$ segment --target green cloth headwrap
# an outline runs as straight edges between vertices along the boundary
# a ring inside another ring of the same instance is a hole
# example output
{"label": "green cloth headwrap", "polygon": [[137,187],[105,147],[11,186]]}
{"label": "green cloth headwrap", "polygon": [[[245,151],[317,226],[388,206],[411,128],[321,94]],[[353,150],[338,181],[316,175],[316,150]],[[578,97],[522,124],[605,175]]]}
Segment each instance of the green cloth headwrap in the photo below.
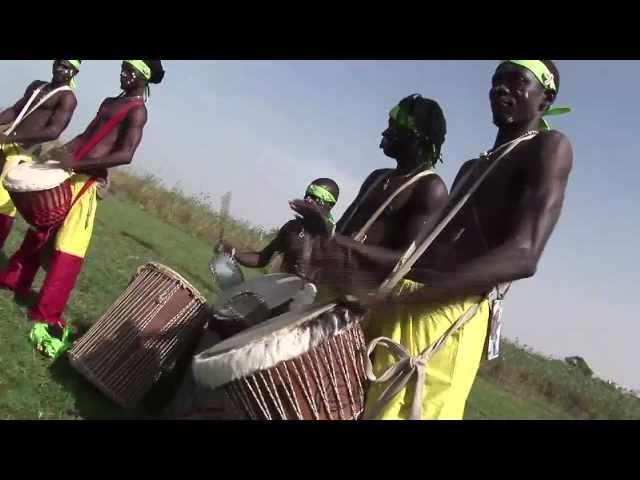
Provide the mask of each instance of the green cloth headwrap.
{"label": "green cloth headwrap", "polygon": [[[78,71],[80,70],[81,60],[65,60],[68,62]],[[77,86],[77,82],[75,78],[75,77],[71,79],[69,86],[74,90]]]}
{"label": "green cloth headwrap", "polygon": [[327,189],[319,185],[311,184],[307,189],[306,193],[322,200],[325,202],[333,204],[337,203],[337,201],[332,193]]}
{"label": "green cloth headwrap", "polygon": [[68,62],[77,70],[79,71],[80,69],[81,64],[81,60],[65,60]]}
{"label": "green cloth headwrap", "polygon": [[48,325],[44,323],[36,323],[31,330],[28,337],[36,349],[51,358],[55,359],[68,350],[71,345],[69,338],[70,331],[66,326],[61,340],[51,335],[48,330]]}
{"label": "green cloth headwrap", "polygon": [[396,105],[390,112],[389,115],[397,124],[401,126],[411,130],[417,132],[415,124],[415,120],[413,116],[409,114],[406,110],[400,107],[400,105]]}
{"label": "green cloth headwrap", "polygon": [[[415,120],[413,116],[409,114],[406,110],[399,105],[396,105],[389,113],[390,118],[394,120],[397,124],[414,132],[420,135],[420,133],[415,124]],[[432,144],[432,149],[433,159],[425,162],[426,163],[431,163],[434,168],[438,159],[435,145]]]}
{"label": "green cloth headwrap", "polygon": [[[327,189],[319,185],[311,184],[308,188],[306,192],[307,195],[311,195],[322,200],[327,203],[334,205],[337,201],[333,194]],[[330,212],[327,212],[326,220],[332,224],[336,224],[334,218]]]}
{"label": "green cloth headwrap", "polygon": [[[557,92],[557,89],[554,76],[543,62],[539,60],[506,60],[501,63],[511,63],[527,69],[535,76],[543,87]],[[544,112],[543,117],[547,116],[562,115],[570,112],[572,108],[566,107],[555,107],[551,106]],[[551,128],[548,122],[542,117],[539,128],[542,130],[550,130]]]}
{"label": "green cloth headwrap", "polygon": [[[151,78],[151,69],[144,60],[124,60],[124,62],[129,64],[136,69],[139,73],[141,73],[148,83]],[[150,88],[147,82],[145,89],[145,95],[147,99],[150,95]]]}

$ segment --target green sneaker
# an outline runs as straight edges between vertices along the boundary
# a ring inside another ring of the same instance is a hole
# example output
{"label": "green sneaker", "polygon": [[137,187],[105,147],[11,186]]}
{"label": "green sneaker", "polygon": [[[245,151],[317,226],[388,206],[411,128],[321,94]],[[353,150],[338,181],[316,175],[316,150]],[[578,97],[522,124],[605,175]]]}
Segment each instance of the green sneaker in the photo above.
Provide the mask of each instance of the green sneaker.
{"label": "green sneaker", "polygon": [[44,323],[36,323],[31,330],[29,334],[29,338],[36,350],[53,359],[56,359],[68,350],[70,346],[69,338],[70,334],[69,328],[65,327],[62,332],[62,337],[58,338],[50,334],[48,325]]}

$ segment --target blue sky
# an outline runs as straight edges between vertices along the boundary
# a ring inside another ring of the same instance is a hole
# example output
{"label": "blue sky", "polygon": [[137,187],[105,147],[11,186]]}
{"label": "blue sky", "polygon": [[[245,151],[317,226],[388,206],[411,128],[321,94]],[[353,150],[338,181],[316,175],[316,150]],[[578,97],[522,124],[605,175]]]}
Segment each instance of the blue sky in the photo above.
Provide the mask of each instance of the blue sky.
{"label": "blue sky", "polygon": [[[393,165],[378,149],[381,131],[385,128],[389,109],[407,94],[420,93],[441,103],[449,124],[440,174],[449,186],[461,163],[492,146],[496,130],[492,124],[488,100],[489,83],[496,61],[165,61],[166,76],[163,84],[152,87],[149,122],[132,168],[157,174],[169,187],[177,184],[190,193],[205,193],[217,200],[226,190],[233,190],[232,214],[268,228],[277,227],[292,217],[286,201],[301,195],[309,180],[321,176],[333,177],[342,187],[337,215],[347,207],[365,176],[373,169]],[[567,134],[574,148],[574,165],[563,214],[546,250],[536,277],[514,285],[505,306],[505,334],[550,356],[582,355],[600,376],[640,390],[637,345],[640,332],[637,317],[639,303],[633,291],[638,285],[639,248],[634,239],[640,232],[637,212],[640,150],[635,134],[640,121],[640,101],[636,91],[640,82],[640,61],[557,61],[561,76],[561,88],[557,104],[573,106],[573,114],[551,118],[553,126]],[[77,92],[80,105],[64,137],[69,139],[85,127],[103,98],[118,93],[120,61],[84,61]],[[7,106],[15,100],[33,78],[50,79],[50,60],[0,62],[0,106]]]}

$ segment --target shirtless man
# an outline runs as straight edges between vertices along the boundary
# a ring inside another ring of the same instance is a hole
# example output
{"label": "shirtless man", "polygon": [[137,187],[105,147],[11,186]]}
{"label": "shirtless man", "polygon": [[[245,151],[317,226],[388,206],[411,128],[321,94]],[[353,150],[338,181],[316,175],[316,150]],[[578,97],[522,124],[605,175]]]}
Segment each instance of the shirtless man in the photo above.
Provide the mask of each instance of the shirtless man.
{"label": "shirtless man", "polygon": [[[0,113],[0,125],[11,126],[26,106],[25,113],[32,110],[50,93],[66,86],[49,98],[29,115],[25,115],[9,134],[6,127],[0,133],[0,161],[3,165],[0,181],[0,249],[2,248],[12,228],[15,219],[16,209],[1,181],[8,170],[22,160],[28,160],[37,150],[40,144],[58,139],[69,123],[77,105],[77,100],[71,88],[75,84],[74,79],[79,71],[81,60],[56,60],[53,64],[52,81],[48,82],[37,80],[32,82],[27,88],[23,96],[11,107]],[[27,107],[28,102],[39,88],[38,94]]]}
{"label": "shirtless man", "polygon": [[[427,285],[386,299],[386,314],[374,319],[380,322],[381,334],[404,346],[411,356],[417,356],[439,339],[464,313],[479,305],[477,311],[463,327],[443,344],[443,348],[431,357],[426,366],[425,386],[422,398],[414,397],[417,385],[413,379],[387,402],[379,402],[384,384],[373,384],[369,392],[365,414],[367,418],[392,419],[410,419],[410,408],[415,400],[420,407],[422,419],[462,419],[466,401],[477,372],[486,341],[490,312],[486,294],[498,285],[534,276],[545,246],[559,218],[573,161],[571,145],[564,134],[548,128],[543,115],[563,113],[566,109],[552,107],[560,85],[560,75],[552,61],[530,60],[511,60],[500,63],[493,76],[489,94],[494,123],[499,129],[493,149],[496,156],[515,140],[523,138],[498,164],[411,272],[411,277]],[[455,180],[452,191],[471,168],[470,183],[481,174],[495,156],[490,156],[488,160],[470,160],[463,165]],[[376,350],[374,354],[374,372],[378,375],[398,361],[388,351]],[[429,311],[416,322],[416,311],[424,311],[425,305]],[[458,200],[454,194],[449,204]]]}
{"label": "shirtless man", "polygon": [[[265,268],[276,253],[283,253],[282,272],[294,274],[300,274],[300,260],[302,256],[304,236],[313,234],[305,230],[303,222],[299,219],[294,219],[286,223],[279,231],[276,237],[261,252],[236,252],[234,247],[228,243],[221,243],[222,251],[233,256],[243,266],[253,268]],[[337,202],[339,195],[339,187],[334,180],[327,178],[318,178],[311,183],[305,192],[305,202],[311,202],[317,206],[325,222],[329,225],[333,225],[334,223],[331,211]]]}
{"label": "shirtless man", "polygon": [[[30,334],[30,339],[37,349],[52,357],[56,357],[68,348],[68,331],[62,314],[81,270],[91,237],[96,211],[96,181],[106,178],[107,169],[130,163],[142,137],[144,127],[147,121],[147,111],[144,100],[148,95],[150,83],[160,83],[164,75],[161,62],[157,60],[125,60],[122,65],[120,84],[123,92],[119,97],[104,99],[96,116],[84,132],[70,142],[63,148],[52,151],[49,157],[60,162],[62,168],[73,169],[72,186],[73,197],[77,199],[63,223],[54,233],[54,250],[48,271],[37,301],[29,310],[29,316],[36,322]],[[37,251],[43,244],[42,232],[29,229],[21,247],[11,258],[8,265],[0,274],[0,285],[20,295],[28,292],[38,268]],[[98,142],[99,136],[105,133],[105,128],[109,132]]]}
{"label": "shirtless man", "polygon": [[[320,282],[336,285],[349,283],[349,288],[364,290],[372,288],[381,281],[388,270],[393,267],[433,213],[441,209],[447,200],[447,190],[443,180],[432,171],[440,158],[440,151],[446,135],[446,121],[440,106],[434,101],[416,94],[408,96],[390,111],[387,129],[383,132],[380,147],[385,155],[397,161],[396,169],[381,169],[373,171],[364,182],[356,198],[338,222],[335,235],[323,245],[315,244],[312,263],[320,268]],[[320,225],[319,218],[312,205],[297,200],[291,203],[293,210],[303,216],[308,224]],[[393,196],[391,201],[371,223],[372,216]],[[330,275],[336,263],[342,267],[337,269],[338,275]],[[341,268],[347,268],[348,276]]]}

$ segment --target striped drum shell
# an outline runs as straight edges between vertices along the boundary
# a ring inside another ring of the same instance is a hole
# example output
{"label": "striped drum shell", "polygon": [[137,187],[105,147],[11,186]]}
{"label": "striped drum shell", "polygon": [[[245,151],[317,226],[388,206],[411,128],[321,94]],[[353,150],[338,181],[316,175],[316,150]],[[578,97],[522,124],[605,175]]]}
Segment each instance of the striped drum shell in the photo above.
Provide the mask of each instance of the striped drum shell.
{"label": "striped drum shell", "polygon": [[140,267],[128,287],[103,315],[72,347],[68,353],[71,365],[91,383],[116,403],[124,408],[134,408],[151,389],[162,373],[172,367],[181,355],[194,346],[204,331],[207,319],[206,301],[202,295],[181,276],[166,266],[154,262]]}

